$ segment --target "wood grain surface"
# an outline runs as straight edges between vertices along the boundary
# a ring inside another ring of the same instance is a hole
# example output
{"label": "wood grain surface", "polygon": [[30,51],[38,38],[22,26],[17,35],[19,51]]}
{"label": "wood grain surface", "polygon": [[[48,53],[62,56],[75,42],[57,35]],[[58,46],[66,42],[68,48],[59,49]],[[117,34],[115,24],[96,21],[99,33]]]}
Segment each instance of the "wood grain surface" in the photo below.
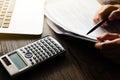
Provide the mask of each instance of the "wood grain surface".
{"label": "wood grain surface", "polygon": [[[23,35],[14,35],[4,34],[0,34],[0,56],[1,56],[11,51],[21,47],[39,39],[44,36],[49,35],[53,36],[56,39],[63,45],[66,50],[66,51],[64,54],[64,55],[58,57],[52,60],[42,64],[20,75],[13,79],[16,80],[120,80],[120,66],[113,63],[107,59],[103,57],[103,56],[98,50],[94,48],[94,43],[66,36],[62,35],[55,34],[46,23],[46,18],[45,20],[44,27],[42,35],[37,36]],[[7,75],[2,67],[0,67],[0,80],[11,80],[11,78]]]}

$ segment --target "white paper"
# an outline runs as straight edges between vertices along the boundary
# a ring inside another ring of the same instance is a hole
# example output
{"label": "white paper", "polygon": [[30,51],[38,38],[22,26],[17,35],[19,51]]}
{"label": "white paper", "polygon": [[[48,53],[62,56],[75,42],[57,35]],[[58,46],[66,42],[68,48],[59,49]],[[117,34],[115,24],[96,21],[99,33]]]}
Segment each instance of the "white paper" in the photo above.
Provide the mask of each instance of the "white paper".
{"label": "white paper", "polygon": [[90,38],[90,37],[80,35],[73,32],[64,30],[64,29],[51,21],[52,20],[47,19],[47,23],[56,33],[69,36],[74,37],[80,39],[82,39],[93,42],[100,42],[98,40]]}
{"label": "white paper", "polygon": [[89,35],[86,35],[88,31],[94,27],[93,17],[94,17],[96,12],[101,6],[101,4],[96,0],[46,0],[45,7],[45,15],[52,21],[56,24],[60,26],[65,30],[76,33],[77,34],[81,35],[95,39],[96,39],[96,37],[104,33],[105,31],[106,33],[106,30],[100,27],[98,28]]}

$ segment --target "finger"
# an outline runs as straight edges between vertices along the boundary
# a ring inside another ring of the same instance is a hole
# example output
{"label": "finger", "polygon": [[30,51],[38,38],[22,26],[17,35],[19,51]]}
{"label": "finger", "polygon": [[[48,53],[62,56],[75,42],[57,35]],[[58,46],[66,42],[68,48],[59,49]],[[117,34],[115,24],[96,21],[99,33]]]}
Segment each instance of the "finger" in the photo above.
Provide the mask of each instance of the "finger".
{"label": "finger", "polygon": [[[103,20],[99,17],[95,17],[97,18],[94,18],[94,22],[95,24],[99,23],[99,21]],[[107,21],[105,22],[101,25],[101,27],[105,27],[109,25]]]}
{"label": "finger", "polygon": [[103,16],[103,14],[105,10],[106,7],[104,6],[100,8],[96,13],[93,20],[96,24],[97,23],[102,20]]}
{"label": "finger", "polygon": [[107,21],[105,22],[103,22],[105,23],[101,25],[101,27],[105,27],[109,25]]}
{"label": "finger", "polygon": [[95,44],[95,47],[99,49],[104,49],[105,50],[110,49],[108,50],[113,49],[116,47],[120,46],[119,43],[120,45],[120,38],[116,39],[115,39],[111,41],[107,40],[104,42],[99,42]]}
{"label": "finger", "polygon": [[112,11],[108,18],[110,21],[115,20],[120,20],[120,9],[118,9],[113,11]]}
{"label": "finger", "polygon": [[118,38],[120,38],[120,34],[114,33],[106,33],[98,37],[97,38],[97,39],[103,41],[108,40],[112,40]]}
{"label": "finger", "polygon": [[95,16],[94,17],[93,21],[96,23],[97,23],[101,20],[107,17],[113,10],[118,9],[114,6],[110,5],[105,5],[102,7],[97,11]]}
{"label": "finger", "polygon": [[101,21],[102,20],[101,15],[98,14],[97,16],[96,14],[93,20],[96,25],[99,21]]}

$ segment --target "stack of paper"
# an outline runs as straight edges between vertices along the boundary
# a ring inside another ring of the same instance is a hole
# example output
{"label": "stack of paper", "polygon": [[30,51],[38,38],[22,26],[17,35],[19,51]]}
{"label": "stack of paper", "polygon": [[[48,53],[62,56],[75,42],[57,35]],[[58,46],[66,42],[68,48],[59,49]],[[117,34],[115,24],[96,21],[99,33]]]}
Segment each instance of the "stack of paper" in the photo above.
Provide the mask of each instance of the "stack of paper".
{"label": "stack of paper", "polygon": [[88,35],[86,35],[89,30],[93,28],[95,24],[94,25],[93,19],[97,10],[101,7],[101,4],[96,0],[83,0],[85,1],[81,0],[46,0],[45,7],[45,14],[49,20],[48,19],[48,23],[50,26],[55,32],[59,34],[63,34],[72,36],[81,38],[82,39],[89,40],[94,42],[98,41],[96,39],[96,37],[102,34],[107,31],[107,30],[101,27],[98,28],[93,32]]}

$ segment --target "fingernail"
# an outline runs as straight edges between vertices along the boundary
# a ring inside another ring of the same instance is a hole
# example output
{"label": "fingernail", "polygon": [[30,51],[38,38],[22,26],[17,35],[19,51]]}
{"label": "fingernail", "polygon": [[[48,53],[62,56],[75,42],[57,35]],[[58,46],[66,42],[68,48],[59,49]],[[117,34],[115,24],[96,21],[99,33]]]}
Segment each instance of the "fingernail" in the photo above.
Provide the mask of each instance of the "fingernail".
{"label": "fingernail", "polygon": [[95,44],[95,47],[99,49],[103,48],[101,46],[101,42],[100,44],[99,42]]}

